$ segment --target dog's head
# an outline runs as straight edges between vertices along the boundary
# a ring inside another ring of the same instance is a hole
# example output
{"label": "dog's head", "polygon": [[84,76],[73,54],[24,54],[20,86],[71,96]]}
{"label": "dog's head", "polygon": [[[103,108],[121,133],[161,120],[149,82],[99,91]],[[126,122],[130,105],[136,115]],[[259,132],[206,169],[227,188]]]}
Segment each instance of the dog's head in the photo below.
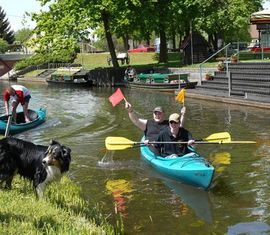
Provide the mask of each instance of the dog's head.
{"label": "dog's head", "polygon": [[65,172],[69,170],[69,166],[71,161],[71,157],[70,152],[71,154],[71,149],[67,147],[62,145],[58,142],[54,140],[51,140],[50,144],[47,149],[45,153],[45,155],[42,162],[43,162],[44,165],[54,166],[59,168],[61,172],[61,173]]}

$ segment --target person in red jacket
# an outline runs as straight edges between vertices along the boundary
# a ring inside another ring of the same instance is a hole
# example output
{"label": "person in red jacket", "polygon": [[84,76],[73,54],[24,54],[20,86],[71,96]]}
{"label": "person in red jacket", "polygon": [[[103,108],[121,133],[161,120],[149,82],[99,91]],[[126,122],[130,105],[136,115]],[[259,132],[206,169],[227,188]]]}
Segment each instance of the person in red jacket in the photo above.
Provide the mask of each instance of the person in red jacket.
{"label": "person in red jacket", "polygon": [[19,102],[22,105],[25,119],[25,122],[29,122],[31,121],[29,117],[28,110],[28,105],[31,97],[29,89],[21,85],[13,85],[11,86],[6,88],[4,92],[4,100],[6,112],[7,116],[9,113],[9,102],[11,98],[11,103],[13,120],[16,122],[16,110],[18,106]]}

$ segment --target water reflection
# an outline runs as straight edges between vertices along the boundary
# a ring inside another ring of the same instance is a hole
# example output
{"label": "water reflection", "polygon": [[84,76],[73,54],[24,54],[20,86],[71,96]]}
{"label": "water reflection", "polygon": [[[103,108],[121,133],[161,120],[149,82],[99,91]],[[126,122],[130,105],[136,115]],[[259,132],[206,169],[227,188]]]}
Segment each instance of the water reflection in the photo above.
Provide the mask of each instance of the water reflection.
{"label": "water reflection", "polygon": [[258,221],[254,221],[254,222],[243,223],[239,223],[235,225],[231,226],[229,226],[227,234],[229,235],[242,234],[269,234],[270,230],[270,226],[266,223]]}
{"label": "water reflection", "polygon": [[124,179],[119,179],[115,180],[108,180],[106,183],[106,188],[110,194],[112,194],[113,197],[115,202],[115,212],[116,214],[119,213],[123,216],[126,217],[128,216],[127,207],[126,205],[127,201],[131,200],[132,196],[130,193],[133,191],[132,186],[130,182]]}
{"label": "water reflection", "polygon": [[[192,208],[197,216],[208,223],[212,223],[213,219],[212,216],[212,210],[208,192],[188,185],[182,184],[173,180],[163,178],[163,180],[162,180],[167,187],[171,188],[174,193],[179,197],[181,201],[189,207]],[[180,210],[182,215],[184,214],[187,209],[187,207],[182,205]]]}
{"label": "water reflection", "polygon": [[230,153],[226,152],[217,152],[219,153],[214,153],[213,155],[209,157],[210,161],[215,168],[216,176],[217,178],[217,174],[221,174],[225,169],[226,165],[232,164],[231,163],[231,157]]}

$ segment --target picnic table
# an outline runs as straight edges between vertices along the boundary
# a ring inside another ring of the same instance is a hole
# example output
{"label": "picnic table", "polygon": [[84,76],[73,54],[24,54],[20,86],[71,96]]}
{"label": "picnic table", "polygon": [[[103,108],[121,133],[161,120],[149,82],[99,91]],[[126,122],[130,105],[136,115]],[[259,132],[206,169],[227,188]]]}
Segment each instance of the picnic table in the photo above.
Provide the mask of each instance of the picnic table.
{"label": "picnic table", "polygon": [[[128,64],[130,63],[130,59],[128,53],[119,53],[117,56],[117,60],[120,60],[122,65],[126,64],[124,63]],[[108,57],[107,59],[108,65],[110,65],[112,60],[111,57]]]}

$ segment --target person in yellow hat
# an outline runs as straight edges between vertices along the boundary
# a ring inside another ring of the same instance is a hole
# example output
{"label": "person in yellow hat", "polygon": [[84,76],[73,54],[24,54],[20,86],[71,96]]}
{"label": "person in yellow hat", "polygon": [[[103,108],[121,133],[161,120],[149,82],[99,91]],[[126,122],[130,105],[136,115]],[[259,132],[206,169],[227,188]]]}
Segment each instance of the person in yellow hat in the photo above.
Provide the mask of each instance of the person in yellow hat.
{"label": "person in yellow hat", "polygon": [[[168,142],[166,143],[159,143],[154,145],[157,151],[157,155],[168,158],[172,158],[176,157],[181,156],[190,152],[191,152],[188,147],[189,145],[193,145],[195,142],[190,132],[184,128],[180,126],[180,116],[178,113],[174,113],[169,116],[169,126],[163,130],[161,132],[158,136],[157,138],[157,142]],[[183,144],[177,144],[173,142],[187,142]]]}

